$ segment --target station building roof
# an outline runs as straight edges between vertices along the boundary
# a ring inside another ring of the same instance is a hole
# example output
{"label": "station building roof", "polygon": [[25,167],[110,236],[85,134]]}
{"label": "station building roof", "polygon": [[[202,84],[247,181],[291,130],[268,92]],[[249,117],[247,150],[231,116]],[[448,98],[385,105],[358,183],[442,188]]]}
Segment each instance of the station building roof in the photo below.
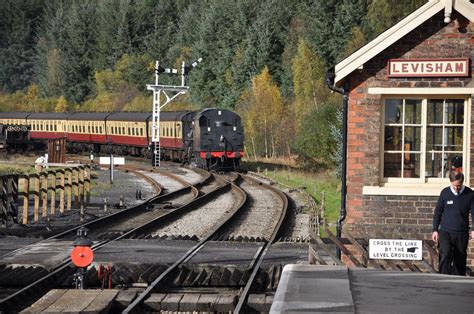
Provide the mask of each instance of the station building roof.
{"label": "station building roof", "polygon": [[357,69],[363,68],[364,64],[373,58],[387,48],[432,17],[444,9],[445,13],[445,22],[449,23],[451,14],[453,9],[455,10],[471,21],[474,21],[474,4],[467,0],[429,0],[429,1],[402,20],[381,34],[373,40],[340,62],[335,67],[335,84],[340,86],[346,77]]}

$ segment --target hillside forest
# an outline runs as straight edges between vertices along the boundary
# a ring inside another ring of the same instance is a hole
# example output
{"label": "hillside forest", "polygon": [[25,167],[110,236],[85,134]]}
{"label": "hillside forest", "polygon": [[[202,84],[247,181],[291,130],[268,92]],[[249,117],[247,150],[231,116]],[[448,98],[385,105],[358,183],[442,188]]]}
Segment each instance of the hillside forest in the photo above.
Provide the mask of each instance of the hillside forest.
{"label": "hillside forest", "polygon": [[[153,84],[155,60],[165,67],[180,68],[183,61],[190,63],[201,57],[204,61],[189,73],[188,82],[191,91],[169,105],[166,110],[195,110],[207,107],[233,109],[242,116],[246,134],[246,152],[251,157],[279,158],[294,157],[328,166],[336,162],[340,123],[341,96],[330,92],[323,81],[327,70],[423,4],[425,0],[155,0],[1,0],[0,5],[0,111],[56,112],[79,111],[152,111],[152,97],[145,84]],[[179,84],[179,77],[161,75],[160,84]]]}

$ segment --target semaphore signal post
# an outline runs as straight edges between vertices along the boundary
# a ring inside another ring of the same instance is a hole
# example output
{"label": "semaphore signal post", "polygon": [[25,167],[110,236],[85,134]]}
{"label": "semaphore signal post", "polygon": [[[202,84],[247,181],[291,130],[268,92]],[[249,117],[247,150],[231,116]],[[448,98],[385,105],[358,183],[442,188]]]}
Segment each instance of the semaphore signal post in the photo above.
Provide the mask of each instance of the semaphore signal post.
{"label": "semaphore signal post", "polygon": [[[152,129],[152,163],[153,167],[160,167],[160,161],[161,152],[160,145],[160,110],[177,97],[187,93],[190,87],[186,85],[186,76],[198,63],[202,62],[202,58],[200,58],[189,66],[183,61],[180,74],[178,73],[178,69],[160,67],[159,61],[156,61],[155,70],[155,85],[147,85],[147,89],[153,91]],[[159,85],[159,75],[162,73],[173,75],[181,75],[181,85]],[[161,97],[162,93],[166,98],[162,105]]]}

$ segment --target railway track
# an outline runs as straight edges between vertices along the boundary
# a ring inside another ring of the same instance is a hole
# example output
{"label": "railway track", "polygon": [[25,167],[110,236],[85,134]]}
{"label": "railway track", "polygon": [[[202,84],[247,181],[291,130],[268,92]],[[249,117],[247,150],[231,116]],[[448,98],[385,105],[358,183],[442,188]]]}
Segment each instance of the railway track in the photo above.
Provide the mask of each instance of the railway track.
{"label": "railway track", "polygon": [[[244,215],[243,211],[252,209],[253,204],[257,203],[249,199],[249,193],[240,187],[244,181],[256,184],[256,182],[247,177],[242,178],[241,176],[233,175],[233,177],[227,179],[232,183],[232,187],[236,193],[241,195],[240,201],[237,207],[218,223],[189,250],[182,255],[180,259],[164,271],[149,285],[147,289],[136,298],[124,311],[124,313],[139,312],[149,310],[146,305],[155,302],[154,299],[158,298],[165,299],[164,294],[158,294],[153,292],[162,292],[166,291],[167,282],[176,281],[176,271],[179,277],[183,273],[182,269],[185,264],[197,256],[208,247],[212,245],[215,240],[222,239],[227,230],[232,230],[234,224],[244,221],[240,216]],[[241,283],[237,280],[236,286],[232,289],[226,289],[218,292],[225,301],[223,301],[229,303],[225,309],[227,311],[235,305],[233,309],[234,313],[238,313],[247,311],[246,305],[255,279],[265,257],[272,244],[276,239],[285,216],[288,205],[288,200],[284,194],[269,186],[265,186],[265,188],[278,196],[279,214],[276,223],[273,224],[273,229],[271,233],[264,231],[264,235],[269,235],[267,239],[262,236],[263,241],[255,247],[256,251],[253,259],[247,269],[248,276],[246,281]],[[197,300],[196,296],[202,297],[200,289],[188,289],[187,293],[178,295],[181,301],[187,298],[192,302],[192,300]],[[188,280],[188,284],[199,282],[200,273],[193,275],[189,273],[185,273],[182,277]],[[210,293],[210,301],[217,290],[205,287],[204,292]],[[225,276],[219,272],[215,272],[219,274],[217,279],[208,278],[213,281],[217,280],[215,284]],[[216,264],[212,266],[217,268],[225,266]],[[192,307],[186,309],[191,310]],[[208,254],[207,252],[201,255]],[[173,271],[175,274],[173,278]],[[195,308],[193,310],[199,310]]]}
{"label": "railway track", "polygon": [[[280,209],[270,213],[272,217],[278,216],[261,229],[261,234],[247,238],[239,238],[240,241],[256,241],[254,258],[245,271],[248,280],[242,281],[227,294],[234,299],[236,312],[244,310],[253,283],[264,259],[271,245],[276,239],[286,212],[288,201],[285,195],[270,187],[264,187],[250,178],[235,174],[225,177],[215,174],[211,175],[205,172],[200,172],[201,181],[192,185],[181,179],[182,187],[173,189],[160,185],[162,191],[169,192],[151,198],[141,206],[137,206],[86,224],[90,231],[91,238],[101,240],[93,244],[93,251],[98,252],[106,250],[111,243],[122,243],[119,241],[135,241],[131,239],[145,239],[182,238],[178,234],[170,234],[170,230],[182,229],[179,225],[186,226],[193,222],[197,227],[196,231],[191,231],[183,239],[195,239],[193,246],[167,269],[158,269],[152,266],[147,270],[150,276],[153,272],[154,281],[147,283],[148,288],[127,308],[126,312],[146,308],[145,302],[157,291],[173,290],[177,287],[167,286],[167,282],[176,276],[190,260],[199,259],[200,254],[212,248],[213,243],[229,239],[230,230],[238,230],[238,224],[247,223],[244,217],[262,220],[264,216],[252,216],[242,212],[254,209],[258,211],[264,209],[260,200],[254,200],[260,197],[269,206],[268,199],[260,196],[266,188],[268,194],[279,200],[271,207]],[[0,309],[10,309],[28,296],[32,301],[45,291],[71,281],[75,269],[66,257],[62,262],[58,263],[45,274],[38,275],[25,287],[15,292],[3,290],[6,295],[0,302]],[[48,240],[71,242],[78,227],[54,236]],[[213,219],[202,219],[202,225],[195,222],[203,212],[208,212],[212,208],[220,208],[219,212],[212,213]],[[126,170],[152,177],[162,176],[165,174],[152,174],[136,167],[131,167]],[[0,270],[0,284],[3,272],[7,273],[5,268]],[[183,205],[183,198],[190,198],[189,202]],[[15,276],[28,277],[17,271]],[[177,207],[173,206],[175,203],[183,206]],[[245,191],[243,187],[252,192]],[[218,265],[213,267],[224,267]]]}
{"label": "railway track", "polygon": [[[20,289],[0,300],[0,311],[15,309],[19,304],[18,300],[24,300],[26,296],[36,295],[41,292],[69,277],[74,270],[67,254],[78,229],[83,226],[88,227],[92,234],[101,237],[107,235],[104,240],[94,243],[92,248],[95,252],[109,243],[124,238],[132,238],[143,237],[149,230],[153,230],[155,226],[175,216],[179,211],[183,211],[190,207],[194,206],[212,197],[212,193],[198,197],[199,193],[198,189],[194,186],[188,184],[188,186],[170,193],[154,197],[141,204],[95,220],[80,226],[75,227],[42,241],[46,246],[51,243],[56,244],[59,240],[63,241],[62,246],[63,250],[51,261],[50,272],[46,275],[40,278],[33,276],[27,276],[31,272],[39,273],[38,269],[27,268],[9,269],[5,266],[1,271],[0,278],[20,277],[26,280],[31,279],[25,288]],[[173,209],[169,209],[159,214],[153,213],[156,205],[162,204],[183,193],[188,193],[190,192],[194,195],[193,200],[184,206]],[[23,255],[21,251],[36,250],[40,246],[37,242],[33,248],[26,247],[16,251],[17,254]],[[112,234],[109,231],[125,222],[125,228]],[[201,182],[195,185],[202,185],[212,177],[207,175]],[[135,223],[135,227],[127,220],[131,218]],[[108,231],[103,231],[105,227]],[[8,263],[8,256],[6,260]]]}

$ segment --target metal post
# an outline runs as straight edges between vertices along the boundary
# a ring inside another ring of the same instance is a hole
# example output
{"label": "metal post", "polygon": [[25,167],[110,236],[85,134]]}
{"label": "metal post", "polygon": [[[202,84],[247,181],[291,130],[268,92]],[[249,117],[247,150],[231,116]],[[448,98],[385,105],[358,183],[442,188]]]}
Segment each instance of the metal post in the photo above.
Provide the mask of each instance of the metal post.
{"label": "metal post", "polygon": [[[160,167],[160,158],[161,154],[160,149],[160,107],[161,89],[153,89],[153,100],[152,123],[152,136],[153,150],[152,167]],[[155,85],[158,86],[159,82],[159,61],[156,61],[155,76]]]}
{"label": "metal post", "polygon": [[114,158],[112,153],[110,156],[110,168],[109,166],[110,174],[110,184],[113,184],[114,178],[113,173],[114,175],[114,162],[113,160]]}

